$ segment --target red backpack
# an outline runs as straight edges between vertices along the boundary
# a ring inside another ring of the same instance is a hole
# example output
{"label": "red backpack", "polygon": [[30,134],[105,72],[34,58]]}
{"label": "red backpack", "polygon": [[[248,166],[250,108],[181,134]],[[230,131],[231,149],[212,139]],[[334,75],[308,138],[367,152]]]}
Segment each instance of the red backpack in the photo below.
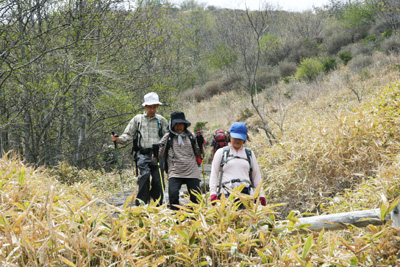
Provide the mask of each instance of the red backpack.
{"label": "red backpack", "polygon": [[217,130],[215,135],[214,138],[214,145],[215,151],[219,149],[220,148],[227,146],[228,144],[225,132],[222,130]]}

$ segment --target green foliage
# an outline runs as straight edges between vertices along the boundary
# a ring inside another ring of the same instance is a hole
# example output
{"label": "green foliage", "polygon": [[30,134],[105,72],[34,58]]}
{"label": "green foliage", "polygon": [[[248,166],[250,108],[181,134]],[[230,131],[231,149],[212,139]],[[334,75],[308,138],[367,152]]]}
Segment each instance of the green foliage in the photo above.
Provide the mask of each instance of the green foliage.
{"label": "green foliage", "polygon": [[272,33],[268,33],[260,39],[260,47],[262,51],[272,50],[276,50],[277,49],[282,45],[282,41]]}
{"label": "green foliage", "polygon": [[301,80],[308,81],[312,81],[324,71],[324,66],[322,62],[317,58],[307,58],[302,60],[299,66],[295,75],[296,79]]}
{"label": "green foliage", "polygon": [[363,42],[361,43],[366,44],[370,42],[375,42],[378,38],[378,36],[374,35],[368,35],[370,36],[366,36],[363,41]]}
{"label": "green foliage", "polygon": [[231,49],[230,49],[224,45],[220,44],[215,47],[213,51],[209,54],[209,58],[208,59],[211,66],[218,69],[223,69],[227,67],[231,64],[237,61],[238,57],[236,53]]}
{"label": "green foliage", "polygon": [[205,129],[206,125],[208,122],[205,122],[200,121],[196,122],[196,123],[194,127],[194,132],[200,131],[204,131],[202,130]]}
{"label": "green foliage", "polygon": [[349,2],[345,11],[342,18],[345,25],[351,28],[359,27],[364,25],[373,23],[375,20],[375,8],[373,4],[367,1],[366,1],[354,0],[356,1]]}
{"label": "green foliage", "polygon": [[282,79],[285,84],[289,84],[291,80],[291,77],[283,77]]}
{"label": "green foliage", "polygon": [[352,58],[352,53],[350,52],[341,52],[340,54],[339,52],[339,57],[343,62],[346,66],[347,64]]}
{"label": "green foliage", "polygon": [[391,36],[392,36],[393,32],[393,29],[389,29],[384,32],[382,34],[383,37],[387,38]]}
{"label": "green foliage", "polygon": [[337,67],[337,62],[335,58],[328,57],[328,58],[323,59],[322,63],[323,65],[324,72],[327,73],[331,71],[336,69]]}
{"label": "green foliage", "polygon": [[252,88],[251,93],[254,94],[262,92],[265,88],[266,87],[258,86],[254,86],[256,87]]}
{"label": "green foliage", "polygon": [[198,4],[195,0],[184,0],[180,5],[181,10],[185,11],[189,11],[196,10],[204,8]]}

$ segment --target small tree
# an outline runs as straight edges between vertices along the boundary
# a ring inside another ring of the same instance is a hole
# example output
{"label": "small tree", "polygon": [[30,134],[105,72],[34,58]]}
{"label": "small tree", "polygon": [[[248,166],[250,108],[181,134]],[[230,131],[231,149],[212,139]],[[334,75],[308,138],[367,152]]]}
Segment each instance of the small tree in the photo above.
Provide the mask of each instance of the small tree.
{"label": "small tree", "polygon": [[300,65],[296,72],[295,77],[299,80],[304,80],[310,82],[316,79],[324,70],[324,66],[322,62],[319,59],[315,58],[307,58],[302,60]]}

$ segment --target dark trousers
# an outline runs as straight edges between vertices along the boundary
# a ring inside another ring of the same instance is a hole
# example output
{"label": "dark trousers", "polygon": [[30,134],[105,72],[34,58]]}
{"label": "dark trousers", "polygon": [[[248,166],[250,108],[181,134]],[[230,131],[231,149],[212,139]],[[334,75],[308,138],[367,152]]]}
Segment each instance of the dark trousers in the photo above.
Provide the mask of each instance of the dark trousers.
{"label": "dark trousers", "polygon": [[194,194],[194,192],[200,193],[200,180],[195,178],[169,178],[168,181],[169,204],[169,206],[172,210],[176,210],[180,209],[174,205],[179,205],[179,192],[181,188],[182,184],[186,184],[189,193],[190,199],[190,201],[194,203],[198,203],[198,199],[197,198]]}
{"label": "dark trousers", "polygon": [[138,152],[138,158],[137,165],[140,171],[140,175],[138,178],[138,189],[135,203],[138,207],[140,204],[140,200],[146,204],[150,203],[150,197],[155,201],[159,200],[158,206],[162,204],[164,195],[163,188],[165,184],[161,185],[161,183],[164,179],[160,180],[160,171],[163,176],[162,164],[160,164],[161,171],[158,169],[159,167],[157,163],[152,161],[152,154],[142,154]]}

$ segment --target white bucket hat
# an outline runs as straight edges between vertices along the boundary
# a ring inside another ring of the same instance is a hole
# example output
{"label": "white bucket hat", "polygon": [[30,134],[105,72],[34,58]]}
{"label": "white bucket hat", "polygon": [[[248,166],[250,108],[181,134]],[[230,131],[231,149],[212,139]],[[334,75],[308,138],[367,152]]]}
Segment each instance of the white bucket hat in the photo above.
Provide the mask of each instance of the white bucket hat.
{"label": "white bucket hat", "polygon": [[150,105],[154,105],[158,104],[160,105],[163,103],[159,102],[159,98],[157,94],[158,93],[152,92],[149,93],[144,96],[144,103],[142,104],[143,106]]}

